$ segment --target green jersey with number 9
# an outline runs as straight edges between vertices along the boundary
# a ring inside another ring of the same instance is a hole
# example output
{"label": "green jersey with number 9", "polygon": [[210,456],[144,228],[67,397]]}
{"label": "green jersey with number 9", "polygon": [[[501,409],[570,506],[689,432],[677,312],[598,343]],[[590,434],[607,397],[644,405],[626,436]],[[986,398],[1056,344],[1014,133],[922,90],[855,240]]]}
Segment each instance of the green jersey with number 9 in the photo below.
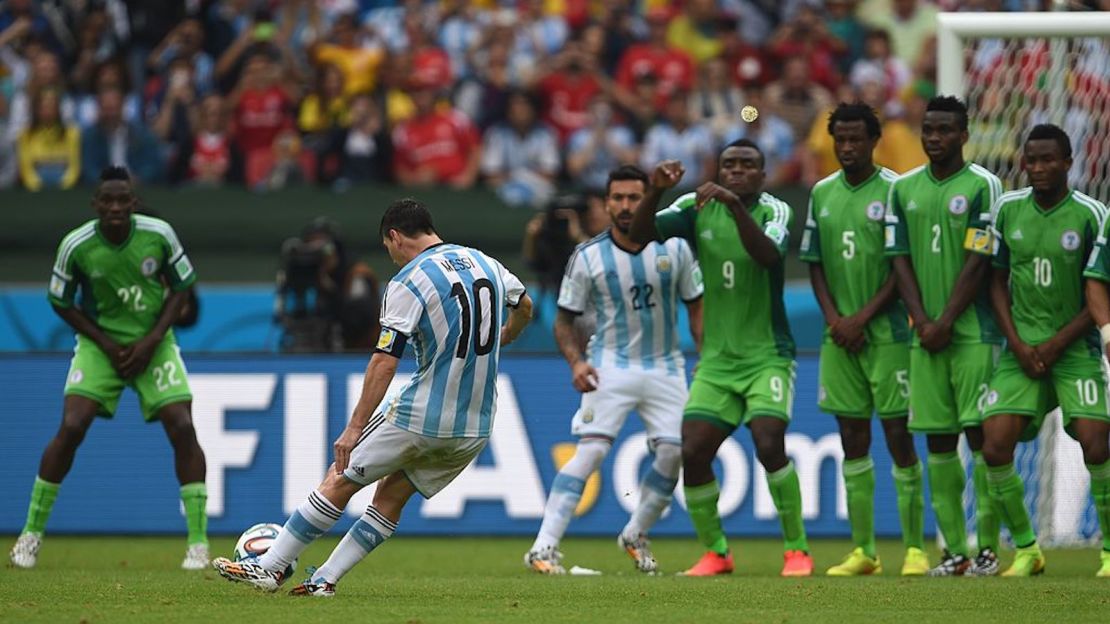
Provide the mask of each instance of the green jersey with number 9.
{"label": "green jersey with number 9", "polygon": [[60,307],[70,307],[76,304],[113,340],[123,345],[134,342],[148,333],[154,327],[161,313],[167,288],[178,291],[188,288],[196,279],[196,274],[172,227],[163,220],[141,215],[133,215],[130,236],[120,246],[113,245],[100,233],[97,220],[91,220],[67,234],[59,246],[50,281],[48,297],[51,303]]}
{"label": "green jersey with number 9", "polygon": [[[704,285],[702,366],[714,363],[729,368],[760,364],[768,357],[794,358],[795,345],[790,331],[783,300],[784,271],[782,260],[770,269],[762,266],[749,254],[740,239],[738,227],[730,207],[713,199],[699,209],[695,206],[695,193],[688,193],[678,198],[667,208],[657,213],[655,223],[660,240],[675,237],[685,238],[695,251],[703,274]],[[763,192],[754,206],[749,207],[750,215],[785,257],[793,211],[784,201]]]}

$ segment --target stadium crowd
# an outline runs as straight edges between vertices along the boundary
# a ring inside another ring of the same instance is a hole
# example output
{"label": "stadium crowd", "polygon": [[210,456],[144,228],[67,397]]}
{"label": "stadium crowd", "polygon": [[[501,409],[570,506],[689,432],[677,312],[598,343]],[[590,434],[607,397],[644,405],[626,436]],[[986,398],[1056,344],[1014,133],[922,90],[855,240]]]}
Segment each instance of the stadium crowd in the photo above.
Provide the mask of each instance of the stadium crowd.
{"label": "stadium crowd", "polygon": [[[44,0],[5,0],[0,11],[0,189],[17,185],[30,191],[88,183],[108,164],[126,165],[143,183],[216,186],[238,183],[259,191],[301,182],[341,189],[362,181],[392,181],[402,186],[441,185],[462,189],[485,183],[509,205],[544,206],[560,187],[599,191],[608,170],[620,163],[652,164],[666,158],[680,159],[689,169],[683,183],[691,188],[713,174],[712,158],[722,144],[747,136],[766,151],[769,186],[814,182],[837,168],[830,139],[823,130],[825,113],[836,101],[860,99],[883,113],[884,129],[876,160],[899,172],[925,162],[916,133],[925,103],[935,92],[935,14],[941,10],[1040,10],[1040,0],[526,0]],[[762,112],[754,123],[742,124],[736,112],[749,103]]]}

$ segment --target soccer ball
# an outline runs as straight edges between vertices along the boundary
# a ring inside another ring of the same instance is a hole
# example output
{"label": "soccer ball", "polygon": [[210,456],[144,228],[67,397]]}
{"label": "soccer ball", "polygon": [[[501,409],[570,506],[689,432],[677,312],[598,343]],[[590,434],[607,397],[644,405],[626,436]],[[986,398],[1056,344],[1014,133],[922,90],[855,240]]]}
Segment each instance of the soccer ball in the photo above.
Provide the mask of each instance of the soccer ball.
{"label": "soccer ball", "polygon": [[[234,560],[238,561],[260,557],[269,550],[274,540],[281,530],[283,526],[273,523],[260,523],[252,526],[242,533],[235,546],[234,553]],[[288,578],[296,572],[297,561],[295,558],[285,570],[285,577]]]}

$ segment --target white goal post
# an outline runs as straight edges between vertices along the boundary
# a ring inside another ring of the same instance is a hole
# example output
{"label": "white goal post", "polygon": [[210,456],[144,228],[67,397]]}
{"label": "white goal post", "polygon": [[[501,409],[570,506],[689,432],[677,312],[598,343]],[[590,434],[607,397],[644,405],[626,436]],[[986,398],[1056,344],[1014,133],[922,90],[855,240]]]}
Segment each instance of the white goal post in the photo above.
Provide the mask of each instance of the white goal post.
{"label": "white goal post", "polygon": [[1110,12],[1051,12],[1029,13],[946,12],[938,14],[937,43],[938,79],[938,92],[944,94],[963,94],[967,92],[965,73],[964,52],[967,40],[973,38],[1011,39],[1028,37],[1049,38],[1110,37]]}

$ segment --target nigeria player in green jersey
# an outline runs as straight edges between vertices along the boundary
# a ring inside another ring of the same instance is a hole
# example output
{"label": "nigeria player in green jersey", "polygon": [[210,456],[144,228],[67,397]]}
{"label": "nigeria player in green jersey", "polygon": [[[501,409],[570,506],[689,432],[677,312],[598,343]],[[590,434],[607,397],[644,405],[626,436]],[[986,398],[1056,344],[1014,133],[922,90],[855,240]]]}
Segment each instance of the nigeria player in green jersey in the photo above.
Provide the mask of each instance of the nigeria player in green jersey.
{"label": "nigeria player in green jersey", "polygon": [[711,465],[719,447],[741,424],[750,427],[758,459],[766,470],[768,486],[780,518],[785,544],[783,576],[809,576],[813,568],[803,523],[798,475],[785,450],[785,434],[791,415],[794,391],[795,349],[783,303],[783,264],[792,212],[787,204],[762,190],[765,178],[763,154],[755,143],[742,139],[727,146],[719,155],[717,182],[707,182],[656,214],[662,194],[680,180],[684,172],[681,162],[665,161],[653,170],[650,189],[637,209],[630,232],[631,238],[641,244],[673,237],[684,237],[696,251],[705,284],[702,355],[686,403],[682,428],[684,490],[688,510],[699,540],[708,551],[686,574],[694,577],[730,573],[734,566],[718,513],[719,488]]}
{"label": "nigeria player in green jersey", "polygon": [[870,454],[872,413],[878,414],[894,464],[893,474],[906,551],[902,575],[924,575],[930,566],[923,550],[924,509],[922,470],[907,425],[909,398],[909,333],[907,311],[898,299],[890,261],[884,255],[884,221],[889,190],[897,174],[874,164],[872,154],[882,130],[875,112],[866,104],[841,104],[829,115],[828,132],[833,138],[835,154],[842,169],[818,182],[812,190],[800,257],[809,264],[812,287],[828,325],[820,354],[818,402],[822,411],[836,415],[844,453],[843,471],[852,539],[856,547],[841,563],[827,570],[830,577],[878,574],[883,570],[875,546],[874,519],[875,470]]}
{"label": "nigeria player in green jersey", "polygon": [[[926,434],[931,501],[946,547],[941,563],[929,571],[929,576],[996,575],[999,525],[987,493],[986,466],[982,457],[981,411],[1000,339],[991,315],[986,285],[990,270],[990,209],[1002,189],[998,178],[978,165],[964,161],[963,148],[968,139],[967,107],[954,96],[936,96],[928,102],[922,126],[922,141],[929,163],[896,179],[888,201],[886,252],[891,258],[898,288],[917,332],[910,351],[910,432]],[[964,432],[975,459],[973,476],[979,553],[973,562],[969,557],[963,499],[966,477],[957,449],[960,431]]]}
{"label": "nigeria player in green jersey", "polygon": [[207,565],[205,457],[197,442],[191,415],[191,394],[171,326],[178,317],[196,275],[173,229],[163,220],[133,214],[138,202],[127,169],[111,166],[103,171],[92,203],[98,216],[66,235],[59,246],[49,285],[49,300],[60,317],[77,332],[75,350],[66,381],[61,426],[44,451],[34,485],[25,526],[9,556],[16,567],[34,567],[45,527],[61,483],[72,465],[77,449],[96,416],[112,417],[125,385],[137,392],[144,420],[161,422],[174,450],[175,466],[188,526],[187,549],[183,569],[204,569]]}
{"label": "nigeria player in green jersey", "polygon": [[1081,444],[1104,539],[1102,575],[1110,575],[1110,425],[1101,342],[1084,297],[1084,266],[1092,259],[1086,274],[1096,281],[1110,279],[1095,247],[1107,218],[1106,206],[1068,187],[1068,171],[1072,163],[1070,141],[1062,129],[1053,125],[1037,125],[1031,130],[1024,145],[1022,163],[1031,187],[1004,194],[995,206],[995,253],[990,292],[994,312],[1006,339],[1006,349],[993,375],[983,416],[984,456],[987,463],[990,494],[1018,549],[1013,564],[1002,576],[1026,577],[1044,572],[1045,563],[1024,500],[1024,486],[1013,465],[1016,443],[1035,438],[1046,414],[1059,406],[1065,430]]}

